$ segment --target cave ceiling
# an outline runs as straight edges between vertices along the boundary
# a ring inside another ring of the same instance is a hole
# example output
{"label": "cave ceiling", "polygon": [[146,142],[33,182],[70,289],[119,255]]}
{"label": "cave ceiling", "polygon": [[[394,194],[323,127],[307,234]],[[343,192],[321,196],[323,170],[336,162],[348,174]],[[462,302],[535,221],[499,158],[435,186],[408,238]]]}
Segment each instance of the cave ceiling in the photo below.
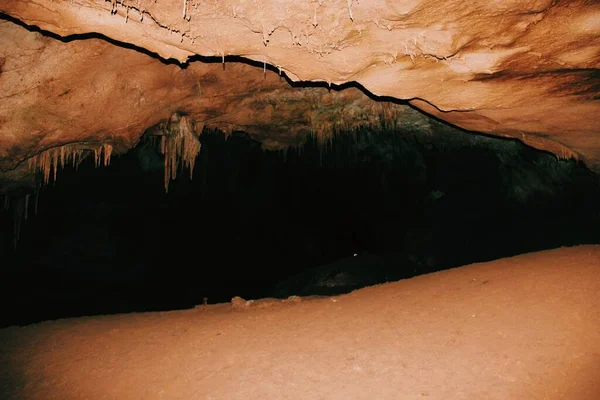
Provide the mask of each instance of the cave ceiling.
{"label": "cave ceiling", "polygon": [[[246,131],[272,150],[300,144],[309,133],[326,136],[335,130],[388,123],[428,131],[428,114],[467,130],[518,139],[534,147],[555,153],[559,157],[580,159],[596,171],[600,171],[600,2],[593,0],[566,1],[554,0],[459,1],[455,0],[322,0],[300,1],[266,0],[1,0],[0,9],[0,99],[0,183],[33,182],[35,169],[67,162],[83,151],[93,152],[100,163],[133,147],[148,128],[168,125],[175,117],[179,131],[198,133],[205,127]],[[169,135],[169,129],[157,130],[158,134]]]}

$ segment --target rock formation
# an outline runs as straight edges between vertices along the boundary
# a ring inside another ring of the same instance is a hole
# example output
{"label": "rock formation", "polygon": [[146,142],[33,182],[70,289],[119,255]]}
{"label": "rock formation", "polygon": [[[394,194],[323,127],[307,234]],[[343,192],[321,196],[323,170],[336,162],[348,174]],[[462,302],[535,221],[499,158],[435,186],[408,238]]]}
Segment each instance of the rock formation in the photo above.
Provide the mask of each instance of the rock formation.
{"label": "rock formation", "polygon": [[427,131],[427,118],[413,107],[468,130],[519,139],[531,146],[553,152],[560,157],[578,157],[590,167],[600,172],[600,3],[593,0],[464,1],[452,0],[377,0],[369,1],[315,0],[300,2],[233,0],[214,1],[188,0],[5,0],[0,3],[0,151],[0,181],[5,189],[33,183],[32,171],[43,169],[46,180],[54,168],[93,152],[98,163],[108,163],[112,153],[122,153],[134,146],[148,127],[165,138],[165,149],[178,157],[193,158],[194,140],[204,127],[247,131],[269,148],[283,148],[300,143],[311,130],[325,138],[335,129],[391,122]]}

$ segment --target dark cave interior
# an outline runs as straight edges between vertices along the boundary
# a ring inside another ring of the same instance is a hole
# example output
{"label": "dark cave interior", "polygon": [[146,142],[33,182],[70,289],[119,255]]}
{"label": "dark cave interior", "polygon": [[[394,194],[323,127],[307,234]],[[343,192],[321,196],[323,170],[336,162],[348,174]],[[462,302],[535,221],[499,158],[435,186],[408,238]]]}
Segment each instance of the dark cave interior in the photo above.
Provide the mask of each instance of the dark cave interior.
{"label": "dark cave interior", "polygon": [[6,198],[7,209],[0,212],[0,244],[3,255],[2,300],[5,310],[1,326],[28,324],[50,319],[90,315],[189,308],[199,304],[229,302],[234,295],[248,299],[300,295],[334,295],[365,286],[460,266],[544,249],[600,242],[600,183],[597,175],[575,160],[558,160],[554,155],[529,148],[519,142],[458,131],[446,135],[395,131],[384,128],[338,133],[325,145],[310,137],[303,147],[285,152],[262,151],[261,144],[242,132],[228,134],[206,129],[200,137],[202,145],[191,180],[184,170],[164,193],[164,160],[154,139],[147,134],[129,153],[113,158],[109,166],[96,168],[90,156],[77,168],[60,169],[57,180],[41,188],[35,205],[29,201],[27,221],[23,221],[16,246],[13,240],[20,204],[17,197]]}

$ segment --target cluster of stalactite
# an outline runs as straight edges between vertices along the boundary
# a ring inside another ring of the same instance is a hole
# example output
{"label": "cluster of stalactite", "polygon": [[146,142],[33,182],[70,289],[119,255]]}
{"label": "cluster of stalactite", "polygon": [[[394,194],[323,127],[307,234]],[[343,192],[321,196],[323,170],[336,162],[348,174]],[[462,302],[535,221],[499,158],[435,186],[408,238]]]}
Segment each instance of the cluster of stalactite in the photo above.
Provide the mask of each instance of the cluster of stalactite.
{"label": "cluster of stalactite", "polygon": [[43,180],[44,184],[49,183],[51,171],[55,182],[58,169],[64,167],[70,163],[76,168],[88,155],[93,154],[96,167],[109,165],[113,147],[109,144],[103,144],[93,148],[85,148],[78,144],[69,144],[46,150],[28,160],[30,170],[36,172],[40,171],[43,175]]}
{"label": "cluster of stalactite", "polygon": [[[49,184],[51,174],[54,182],[56,180],[58,170],[70,164],[76,169],[84,159],[93,154],[96,167],[105,166],[109,165],[113,149],[111,145],[107,144],[103,144],[92,148],[87,147],[83,147],[79,144],[68,144],[43,151],[27,160],[29,168],[33,173],[41,172],[43,179],[43,184]],[[27,221],[29,214],[31,193],[4,194],[4,208],[6,212],[12,212],[13,230],[13,243],[16,248],[19,239],[23,223]],[[37,186],[33,193],[35,197],[34,209],[36,215],[40,186]]]}
{"label": "cluster of stalactite", "polygon": [[161,153],[165,156],[164,161],[164,179],[165,189],[168,193],[169,181],[176,178],[178,168],[189,168],[190,174],[190,178],[192,177],[195,161],[201,149],[201,144],[198,137],[203,128],[196,125],[191,119],[184,115],[174,114],[167,123],[162,124],[159,129],[162,135],[161,142]]}

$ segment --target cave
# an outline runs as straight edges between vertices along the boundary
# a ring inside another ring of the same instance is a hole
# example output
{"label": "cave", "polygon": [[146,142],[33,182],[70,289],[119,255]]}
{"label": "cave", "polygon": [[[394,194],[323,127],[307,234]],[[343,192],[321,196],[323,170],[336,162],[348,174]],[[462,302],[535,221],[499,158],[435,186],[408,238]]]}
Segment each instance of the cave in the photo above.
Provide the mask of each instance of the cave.
{"label": "cave", "polygon": [[183,0],[94,0],[19,2],[0,3],[0,237],[3,313],[0,332],[0,398],[88,398],[295,398],[600,399],[600,137],[600,44],[599,5],[593,1],[472,2],[315,0],[301,3]]}
{"label": "cave", "polygon": [[555,155],[530,148],[520,142],[464,132],[432,119],[433,133],[399,130],[389,126],[338,133],[325,144],[310,136],[303,145],[283,151],[262,150],[262,144],[243,132],[203,131],[200,136],[201,149],[191,167],[177,166],[175,179],[165,175],[167,157],[161,151],[161,141],[151,127],[134,148],[102,167],[91,155],[61,169],[35,192],[5,197],[3,254],[7,254],[4,304],[11,304],[4,326],[88,315],[192,308],[204,302],[214,304],[229,302],[234,296],[251,299],[340,294],[364,287],[474,263],[564,246],[600,243],[600,187],[597,175],[579,161],[558,159]]}

